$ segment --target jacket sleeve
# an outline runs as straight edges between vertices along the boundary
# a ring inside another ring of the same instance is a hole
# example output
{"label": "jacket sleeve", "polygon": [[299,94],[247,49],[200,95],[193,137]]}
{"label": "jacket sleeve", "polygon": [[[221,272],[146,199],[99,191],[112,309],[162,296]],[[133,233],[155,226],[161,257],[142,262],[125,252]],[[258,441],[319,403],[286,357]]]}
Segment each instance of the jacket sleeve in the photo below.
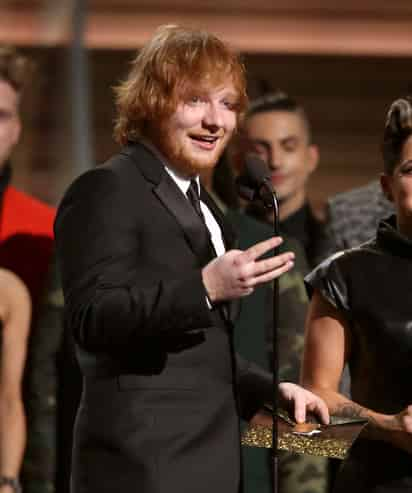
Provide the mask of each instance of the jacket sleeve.
{"label": "jacket sleeve", "polygon": [[236,356],[237,372],[237,387],[240,409],[240,417],[248,422],[265,403],[271,404],[274,390],[272,374],[255,364],[244,359],[237,354]]}
{"label": "jacket sleeve", "polygon": [[109,168],[95,168],[78,178],[67,192],[59,208],[55,226],[57,251],[66,303],[65,314],[66,323],[73,332],[75,340],[87,350],[109,352],[136,344],[141,337],[177,334],[210,326],[211,322],[200,270],[192,269],[175,278],[154,278],[150,265],[139,262],[139,252],[146,246],[139,222],[140,214],[151,214],[139,204],[139,184],[136,184],[135,197],[130,197],[130,187],[124,186],[124,178]]}

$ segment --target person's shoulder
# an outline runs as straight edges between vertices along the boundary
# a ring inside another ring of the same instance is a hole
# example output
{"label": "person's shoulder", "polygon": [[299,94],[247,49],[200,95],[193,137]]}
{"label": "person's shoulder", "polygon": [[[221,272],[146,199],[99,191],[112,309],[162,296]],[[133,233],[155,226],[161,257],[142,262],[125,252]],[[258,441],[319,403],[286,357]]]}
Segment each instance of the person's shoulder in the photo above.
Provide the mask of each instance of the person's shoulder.
{"label": "person's shoulder", "polygon": [[53,218],[55,214],[55,207],[42,201],[39,199],[29,194],[10,185],[6,189],[6,194],[14,201],[16,206],[19,206],[31,208],[35,213],[42,215],[46,218]]}
{"label": "person's shoulder", "polygon": [[144,146],[138,143],[134,143],[124,147],[104,161],[84,171],[73,180],[66,191],[66,195],[84,188],[89,189],[93,193],[101,193],[99,187],[106,188],[110,188],[119,184],[127,183],[133,173],[133,178],[137,177],[134,171],[139,169],[139,164],[145,161],[147,156],[151,156],[150,152],[146,150]]}
{"label": "person's shoulder", "polygon": [[36,234],[42,234],[53,237],[53,224],[56,212],[54,207],[12,186],[8,186],[5,191],[4,195],[3,210],[3,224],[7,230],[9,226],[13,231],[18,232],[18,230],[25,229]]}
{"label": "person's shoulder", "polygon": [[24,283],[17,274],[8,269],[4,268],[0,268],[0,290],[5,289],[17,287],[22,290],[26,289]]}
{"label": "person's shoulder", "polygon": [[231,222],[239,234],[245,233],[245,235],[250,237],[252,241],[256,241],[263,240],[269,238],[273,235],[273,228],[271,228],[269,224],[257,220],[246,213],[244,211],[232,209],[227,209],[226,214],[227,219]]}
{"label": "person's shoulder", "polygon": [[378,249],[375,237],[356,246],[339,251],[326,258],[323,262],[314,269],[320,273],[325,273],[333,271],[339,272],[347,278],[359,273],[365,265],[369,264],[368,259],[372,259],[381,251]]}
{"label": "person's shoulder", "polygon": [[20,277],[10,270],[4,268],[0,268],[0,282],[1,314],[3,315],[13,306],[22,306],[23,302],[26,305],[30,305],[30,296],[29,291],[26,285]]}
{"label": "person's shoulder", "polygon": [[374,203],[375,203],[385,200],[378,180],[373,180],[365,185],[348,190],[337,194],[329,199],[328,202],[329,207],[333,209],[358,209],[364,207],[369,207]]}
{"label": "person's shoulder", "polygon": [[60,208],[62,204],[76,197],[85,197],[86,199],[96,195],[102,197],[104,193],[108,193],[116,184],[121,173],[119,169],[122,165],[123,160],[121,154],[115,154],[105,161],[83,171],[78,175],[72,179],[66,189],[60,204]]}

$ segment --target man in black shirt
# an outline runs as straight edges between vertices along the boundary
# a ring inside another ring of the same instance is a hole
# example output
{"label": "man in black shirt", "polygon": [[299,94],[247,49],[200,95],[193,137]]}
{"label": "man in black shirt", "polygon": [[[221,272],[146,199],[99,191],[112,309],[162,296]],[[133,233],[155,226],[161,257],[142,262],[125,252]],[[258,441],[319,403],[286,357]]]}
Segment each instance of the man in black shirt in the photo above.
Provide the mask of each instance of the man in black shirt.
{"label": "man in black shirt", "polygon": [[[283,92],[265,94],[251,103],[246,116],[245,129],[247,140],[268,165],[271,171],[272,184],[276,192],[279,202],[279,209],[281,232],[299,240],[304,248],[309,265],[313,266],[321,258],[324,247],[324,240],[323,225],[314,213],[307,199],[306,187],[308,179],[317,166],[319,159],[319,150],[312,140],[310,125],[305,110],[293,99]],[[267,210],[261,210],[259,206],[253,205],[251,209],[252,214],[263,219],[270,219],[267,215]]]}

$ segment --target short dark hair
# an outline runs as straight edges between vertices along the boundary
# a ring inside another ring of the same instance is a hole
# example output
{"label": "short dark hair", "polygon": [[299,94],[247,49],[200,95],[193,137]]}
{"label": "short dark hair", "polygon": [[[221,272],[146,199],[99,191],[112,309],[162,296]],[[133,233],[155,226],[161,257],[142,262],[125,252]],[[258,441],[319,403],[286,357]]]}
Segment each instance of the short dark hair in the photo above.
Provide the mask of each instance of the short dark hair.
{"label": "short dark hair", "polygon": [[407,95],[394,101],[389,108],[386,119],[383,139],[382,150],[384,165],[384,171],[388,174],[392,174],[397,164],[399,164],[404,143],[412,134],[412,95]]}
{"label": "short dark hair", "polygon": [[309,143],[312,138],[310,124],[305,109],[298,102],[283,91],[275,91],[277,92],[266,93],[251,101],[251,102],[246,113],[246,120],[259,113],[263,113],[275,111],[284,111],[293,113],[297,113],[301,116],[307,131]]}
{"label": "short dark hair", "polygon": [[7,45],[0,45],[0,79],[11,85],[16,92],[21,93],[29,80],[33,67],[33,63],[28,58],[17,51],[14,47]]}

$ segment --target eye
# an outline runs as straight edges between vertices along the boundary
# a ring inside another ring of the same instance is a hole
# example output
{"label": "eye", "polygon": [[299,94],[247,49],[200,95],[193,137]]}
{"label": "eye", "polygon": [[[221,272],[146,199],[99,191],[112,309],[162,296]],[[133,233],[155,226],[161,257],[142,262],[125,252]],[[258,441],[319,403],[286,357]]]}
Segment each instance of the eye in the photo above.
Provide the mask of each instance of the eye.
{"label": "eye", "polygon": [[196,106],[202,103],[203,102],[203,98],[200,97],[202,96],[196,95],[192,95],[188,98],[187,103],[188,104],[192,106]]}
{"label": "eye", "polygon": [[412,161],[410,160],[408,160],[401,165],[399,170],[400,174],[404,175],[408,175],[412,174]]}
{"label": "eye", "polygon": [[293,152],[297,149],[298,145],[298,140],[295,138],[288,138],[283,141],[282,144],[283,149],[287,152]]}
{"label": "eye", "polygon": [[271,146],[269,142],[265,141],[257,140],[255,140],[251,142],[253,147],[253,151],[257,153],[267,162],[269,161],[270,157],[271,150]]}
{"label": "eye", "polygon": [[236,111],[238,103],[237,102],[230,99],[224,99],[222,102],[223,106],[224,106],[231,111]]}

